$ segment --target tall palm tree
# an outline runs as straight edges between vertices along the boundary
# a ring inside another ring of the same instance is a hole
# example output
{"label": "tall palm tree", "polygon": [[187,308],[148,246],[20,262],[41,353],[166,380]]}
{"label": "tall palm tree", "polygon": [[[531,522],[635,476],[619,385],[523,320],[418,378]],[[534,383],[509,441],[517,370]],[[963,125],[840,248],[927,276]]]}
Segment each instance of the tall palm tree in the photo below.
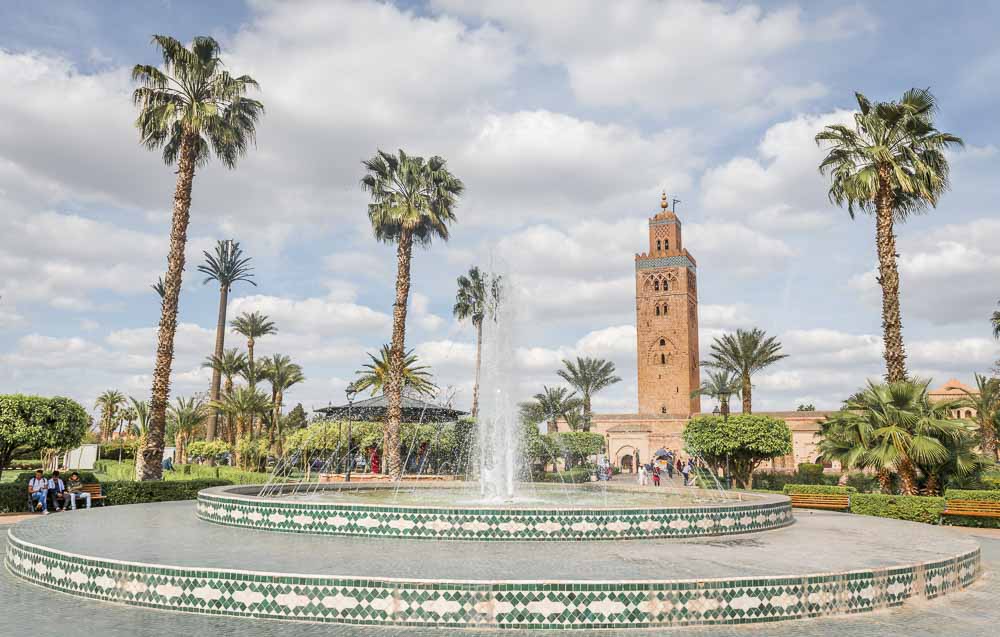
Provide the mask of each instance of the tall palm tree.
{"label": "tall palm tree", "polygon": [[[220,398],[231,394],[233,390],[234,380],[236,376],[244,374],[247,364],[247,356],[236,348],[225,349],[221,357],[213,355],[206,358],[203,367],[211,368],[218,371],[223,381],[222,394]],[[230,422],[226,425],[226,440],[231,444],[235,444],[235,432]]]}
{"label": "tall palm tree", "polygon": [[176,450],[175,455],[175,461],[179,464],[186,464],[187,460],[186,448],[187,444],[194,436],[197,429],[206,421],[208,415],[203,399],[193,397],[188,399],[177,397],[174,405],[169,408],[168,416],[173,425],[176,432],[175,439]]}
{"label": "tall palm tree", "polygon": [[500,300],[502,287],[502,277],[498,275],[484,274],[476,267],[471,267],[467,275],[460,275],[457,280],[456,301],[453,310],[453,315],[460,320],[470,319],[476,331],[476,347],[475,378],[471,411],[471,416],[475,419],[478,415],[482,352],[483,322],[488,313],[495,319]]}
{"label": "tall palm tree", "polygon": [[742,390],[742,381],[738,374],[728,369],[720,369],[707,372],[708,379],[697,389],[691,393],[692,398],[698,396],[706,396],[718,400],[720,412],[726,418],[730,412],[730,398],[734,396],[740,397]]}
{"label": "tall palm tree", "polygon": [[128,397],[136,416],[136,427],[132,433],[141,438],[145,436],[148,429],[149,421],[149,405],[147,401],[137,399],[133,397]]}
{"label": "tall palm tree", "polygon": [[429,159],[406,155],[401,149],[396,156],[379,150],[375,156],[362,162],[367,172],[360,184],[372,197],[368,207],[368,215],[377,241],[397,244],[397,270],[388,381],[386,387],[388,410],[386,422],[386,463],[389,474],[397,480],[401,475],[400,439],[406,319],[413,243],[429,245],[434,237],[447,240],[449,236],[449,224],[455,221],[454,209],[464,188],[463,183],[446,169],[446,160],[436,156]]}
{"label": "tall palm tree", "polygon": [[758,328],[750,330],[738,329],[735,334],[725,334],[714,339],[710,347],[709,360],[702,363],[711,368],[729,371],[739,376],[741,383],[742,411],[747,414],[752,413],[752,389],[751,378],[754,373],[788,356],[781,353],[781,345],[775,337],[766,335],[765,331]]}
{"label": "tall palm tree", "polygon": [[244,312],[230,323],[233,331],[244,336],[247,340],[248,357],[245,370],[250,387],[256,387],[256,368],[254,362],[254,349],[257,338],[274,334],[278,331],[274,323],[269,320],[267,316],[256,311],[250,313]]}
{"label": "tall palm tree", "polygon": [[262,360],[261,377],[270,383],[272,391],[272,402],[271,425],[268,430],[269,444],[273,446],[277,437],[277,456],[282,455],[281,412],[284,392],[291,387],[306,380],[301,367],[293,362],[287,355],[275,354],[271,358]]}
{"label": "tall palm tree", "polygon": [[994,311],[992,314],[990,319],[992,327],[993,334],[995,338],[1000,339],[1000,311]]}
{"label": "tall palm tree", "polygon": [[995,427],[997,417],[1000,413],[1000,379],[987,377],[976,373],[975,378],[977,388],[972,391],[964,389],[965,397],[959,401],[962,406],[970,407],[976,411],[975,419],[978,426],[983,451],[995,462],[997,458],[997,433]]}
{"label": "tall palm tree", "polygon": [[562,360],[565,369],[556,372],[561,377],[580,393],[582,401],[582,426],[584,431],[590,431],[592,420],[591,400],[592,395],[622,380],[615,373],[615,365],[610,361],[588,357],[577,357],[576,361]]}
{"label": "tall palm tree", "polygon": [[234,447],[234,456],[237,466],[243,467],[243,459],[239,450],[239,441],[247,437],[250,433],[251,419],[255,416],[267,413],[270,403],[267,397],[255,388],[240,386],[221,400],[208,404],[213,409],[217,409],[232,417],[235,422],[235,437],[237,443]]}
{"label": "tall palm tree", "polygon": [[121,409],[126,403],[126,398],[122,393],[116,390],[107,390],[96,399],[96,405],[100,408],[99,437],[102,442],[107,441],[118,424],[120,417],[119,413]]}
{"label": "tall palm tree", "polygon": [[878,280],[882,290],[882,312],[884,351],[887,382],[898,382],[906,379],[905,352],[902,336],[894,224],[937,204],[939,198],[949,185],[949,166],[944,151],[951,146],[964,144],[959,137],[936,130],[932,121],[937,108],[935,97],[926,89],[909,89],[898,102],[873,102],[859,92],[855,94],[859,109],[854,118],[854,126],[829,125],[815,136],[818,145],[828,144],[829,152],[819,166],[820,172],[832,176],[828,199],[839,206],[846,202],[852,220],[857,209],[875,216],[879,273]]}
{"label": "tall palm tree", "polygon": [[[250,265],[251,257],[244,257],[239,243],[232,240],[219,240],[216,245],[214,255],[204,250],[205,262],[198,266],[198,270],[206,275],[203,285],[215,280],[219,285],[220,289],[214,356],[219,357],[223,356],[228,296],[234,283],[244,281],[256,286]],[[220,371],[213,367],[209,398],[212,402],[219,399],[221,380]],[[216,435],[218,412],[211,411],[206,427],[206,440],[213,441]]]}
{"label": "tall palm tree", "polygon": [[196,167],[206,164],[213,152],[227,168],[233,168],[255,140],[255,126],[264,109],[260,102],[246,97],[247,90],[258,86],[250,76],[235,76],[226,71],[219,57],[220,47],[211,37],[195,37],[189,49],[172,37],[158,35],[152,38],[163,57],[163,68],[140,64],[133,68],[132,77],[140,86],[133,92],[133,101],[140,110],[136,123],[144,146],[152,150],[161,148],[164,162],[177,168],[170,237],[152,389],[150,427],[143,446],[136,458],[136,479],[151,480],[160,478],[171,370],[191,202],[192,188]]}
{"label": "tall palm tree", "polygon": [[553,387],[543,386],[543,391],[534,396],[535,404],[534,411],[543,415],[547,423],[547,433],[554,433],[558,431],[558,419],[561,417],[565,418],[567,413],[580,406],[582,402],[571,389],[563,387]]}
{"label": "tall palm tree", "polygon": [[[358,392],[371,388],[371,396],[381,393],[385,393],[388,386],[390,374],[390,345],[386,344],[380,348],[379,356],[367,353],[371,361],[355,372],[358,377],[353,384],[353,389]],[[434,396],[438,388],[432,381],[433,376],[429,366],[419,365],[417,356],[410,350],[405,353],[402,372],[404,389],[416,394],[429,397]]]}

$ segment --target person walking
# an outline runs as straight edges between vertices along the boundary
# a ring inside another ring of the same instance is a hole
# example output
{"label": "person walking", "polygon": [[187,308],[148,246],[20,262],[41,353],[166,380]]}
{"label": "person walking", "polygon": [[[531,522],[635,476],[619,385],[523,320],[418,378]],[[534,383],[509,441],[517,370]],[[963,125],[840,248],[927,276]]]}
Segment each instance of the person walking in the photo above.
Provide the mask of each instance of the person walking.
{"label": "person walking", "polygon": [[655,466],[653,469],[653,475],[652,473],[653,480],[653,484],[655,487],[659,487],[661,482],[661,472],[659,467]]}
{"label": "person walking", "polygon": [[648,484],[648,475],[646,471],[645,465],[639,465],[638,470],[638,483],[640,486],[644,486]]}
{"label": "person walking", "polygon": [[668,452],[668,455],[666,465],[667,474],[669,479],[672,480],[674,472],[674,457],[672,452]]}
{"label": "person walking", "polygon": [[689,485],[691,470],[691,465],[690,461],[684,464],[683,465],[681,472],[684,478],[684,486],[691,486]]}

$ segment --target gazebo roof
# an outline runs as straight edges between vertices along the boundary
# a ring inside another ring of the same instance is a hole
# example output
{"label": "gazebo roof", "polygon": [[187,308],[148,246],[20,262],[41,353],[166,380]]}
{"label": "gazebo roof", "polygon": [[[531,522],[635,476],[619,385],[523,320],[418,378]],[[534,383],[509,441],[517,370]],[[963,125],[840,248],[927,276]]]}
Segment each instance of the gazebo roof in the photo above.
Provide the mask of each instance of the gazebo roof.
{"label": "gazebo roof", "polygon": [[[402,398],[403,422],[441,422],[454,420],[467,413],[462,411],[423,400],[409,393],[404,392]],[[354,420],[364,420],[377,421],[385,419],[388,409],[388,398],[382,394],[368,399],[357,401],[350,405],[346,404],[320,408],[313,411],[332,418],[350,418]]]}

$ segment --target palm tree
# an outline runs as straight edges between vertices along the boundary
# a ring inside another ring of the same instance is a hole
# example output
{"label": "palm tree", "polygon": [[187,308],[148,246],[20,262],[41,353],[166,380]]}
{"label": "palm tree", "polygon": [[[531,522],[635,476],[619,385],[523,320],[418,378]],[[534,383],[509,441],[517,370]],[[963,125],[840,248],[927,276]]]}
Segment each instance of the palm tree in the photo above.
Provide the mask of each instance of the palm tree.
{"label": "palm tree", "polygon": [[888,382],[898,382],[906,379],[905,352],[902,338],[894,223],[936,205],[941,194],[948,188],[949,166],[943,151],[951,146],[964,144],[960,138],[934,129],[933,118],[938,106],[929,90],[909,89],[898,102],[872,102],[859,92],[855,94],[859,109],[854,118],[854,126],[830,125],[815,136],[817,144],[829,143],[829,151],[819,167],[820,172],[831,176],[830,201],[840,206],[846,202],[850,216],[854,218],[856,208],[876,217],[876,244],[879,262],[879,283],[882,289],[882,312],[884,351]]}
{"label": "palm tree", "polygon": [[107,390],[98,397],[95,404],[100,408],[99,438],[103,442],[107,441],[116,427],[119,421],[119,412],[122,406],[126,404],[125,396],[120,392],[116,390]]}
{"label": "palm tree", "polygon": [[556,433],[558,429],[558,419],[581,405],[582,401],[578,398],[574,392],[564,387],[551,387],[543,386],[543,391],[534,396],[536,412],[544,415],[547,425],[547,433]]}
{"label": "palm tree", "polygon": [[277,455],[282,456],[281,411],[284,391],[305,380],[301,366],[292,362],[288,355],[274,354],[271,358],[262,360],[261,377],[265,379],[270,383],[272,391],[272,404],[271,425],[268,431],[269,444],[273,446],[277,436]]}
{"label": "palm tree", "polygon": [[136,458],[136,479],[141,480],[160,479],[171,370],[191,202],[192,188],[196,167],[207,163],[213,153],[229,168],[233,168],[254,141],[256,124],[263,111],[263,105],[258,101],[245,97],[247,90],[258,86],[250,76],[234,76],[225,70],[219,57],[220,47],[211,37],[195,37],[189,49],[172,37],[158,35],[152,38],[162,54],[163,69],[150,65],[135,65],[132,79],[140,84],[133,94],[133,102],[140,108],[136,123],[143,145],[152,150],[162,148],[163,161],[170,166],[177,165],[177,178],[174,196],[167,269],[163,282],[163,295],[152,389],[150,427],[143,446]]}
{"label": "palm tree", "polygon": [[128,397],[136,416],[135,420],[137,425],[132,432],[140,438],[146,435],[149,423],[149,406],[147,401],[137,399],[133,397]]}
{"label": "palm tree", "polygon": [[256,387],[256,368],[254,362],[254,349],[256,341],[260,337],[277,333],[277,329],[274,323],[269,320],[267,316],[255,311],[250,313],[244,312],[230,323],[233,331],[244,336],[247,340],[248,357],[245,371],[250,387]]}
{"label": "palm tree", "polygon": [[565,369],[557,371],[558,375],[566,381],[581,394],[582,402],[582,426],[584,431],[590,431],[592,421],[591,400],[592,395],[622,380],[615,373],[615,366],[611,361],[587,357],[577,357],[576,362],[562,360]]}
{"label": "palm tree", "polygon": [[[356,371],[357,379],[353,384],[354,391],[360,392],[370,388],[372,396],[381,393],[385,393],[388,386],[390,374],[390,345],[385,344],[381,348],[378,356],[368,353],[371,362],[364,365],[362,369]],[[410,350],[405,353],[402,372],[403,380],[403,388],[418,395],[430,397],[435,395],[438,388],[432,381],[433,376],[429,366],[419,365],[417,356]]]}
{"label": "palm tree", "polygon": [[[214,355],[207,357],[202,366],[217,370],[223,380],[222,397],[232,394],[235,376],[244,374],[247,366],[247,356],[236,348],[231,348],[224,351],[220,358]],[[232,445],[235,441],[235,433],[230,423],[227,423],[226,434],[226,440]]]}
{"label": "palm tree", "polygon": [[217,409],[232,417],[236,423],[235,430],[236,445],[234,445],[234,455],[237,466],[243,467],[242,459],[238,442],[248,436],[251,419],[255,416],[267,413],[270,403],[266,396],[254,388],[240,386],[221,400],[208,404],[213,409]]}
{"label": "palm tree", "polygon": [[994,311],[991,316],[991,322],[993,334],[995,339],[1000,339],[1000,311]]}
{"label": "palm tree", "polygon": [[175,444],[176,448],[175,459],[178,464],[187,464],[186,445],[193,437],[196,431],[205,421],[207,417],[204,401],[199,398],[188,398],[176,397],[175,405],[170,407],[168,414],[176,432],[175,437]]}
{"label": "palm tree", "polygon": [[969,423],[959,421],[960,428],[955,434],[941,439],[948,452],[948,458],[942,462],[924,464],[920,466],[926,477],[923,491],[930,496],[939,496],[948,483],[949,478],[965,478],[978,475],[982,472],[994,466],[994,460],[978,452],[976,448],[979,441],[973,426]]}
{"label": "palm tree", "polygon": [[976,411],[976,422],[978,426],[983,451],[995,462],[997,458],[997,433],[995,427],[996,419],[1000,411],[1000,379],[987,377],[976,373],[975,378],[977,389],[972,391],[965,389],[961,390],[967,395],[959,402],[961,406],[970,407]]}
{"label": "palm tree", "polygon": [[367,172],[360,184],[371,196],[368,215],[377,241],[397,244],[397,272],[388,376],[385,393],[388,403],[386,426],[386,463],[389,474],[397,479],[401,476],[400,439],[406,319],[413,243],[429,245],[434,237],[448,240],[449,224],[455,221],[454,209],[465,186],[446,169],[446,160],[436,156],[425,161],[422,157],[408,156],[401,149],[396,156],[379,150],[375,156],[362,162]]}
{"label": "palm tree", "polygon": [[475,373],[471,413],[472,418],[478,417],[479,390],[481,370],[483,327],[483,322],[488,312],[495,319],[500,300],[502,285],[502,277],[498,275],[483,274],[478,267],[471,267],[467,275],[460,275],[457,280],[456,301],[453,310],[453,315],[460,320],[470,319],[476,331],[476,350]]}
{"label": "palm tree", "polygon": [[[250,265],[251,258],[243,256],[239,243],[232,240],[218,240],[216,246],[214,255],[204,250],[205,263],[198,266],[198,270],[206,275],[203,285],[215,280],[220,286],[220,292],[214,354],[215,358],[223,356],[228,296],[234,283],[244,281],[256,286]],[[210,400],[215,401],[219,399],[221,380],[220,371],[214,367],[210,388]],[[213,411],[209,416],[206,428],[206,440],[213,441],[216,435],[218,412]]]}
{"label": "palm tree", "polygon": [[752,413],[752,391],[751,378],[753,374],[788,356],[780,353],[781,345],[774,336],[766,337],[766,332],[758,328],[748,330],[738,329],[735,334],[725,334],[714,339],[710,349],[709,360],[702,363],[711,368],[729,371],[737,375],[741,382],[742,411],[747,414]]}
{"label": "palm tree", "polygon": [[728,417],[730,410],[729,400],[733,396],[740,397],[742,390],[742,381],[739,375],[728,369],[708,371],[708,380],[702,383],[700,387],[691,393],[692,398],[699,396],[707,396],[719,401],[719,409],[724,418]]}

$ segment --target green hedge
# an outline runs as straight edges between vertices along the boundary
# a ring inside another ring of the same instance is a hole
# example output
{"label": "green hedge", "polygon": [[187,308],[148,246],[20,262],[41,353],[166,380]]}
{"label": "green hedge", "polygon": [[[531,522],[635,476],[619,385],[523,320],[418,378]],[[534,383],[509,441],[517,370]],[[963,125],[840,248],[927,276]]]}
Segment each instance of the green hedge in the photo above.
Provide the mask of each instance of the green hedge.
{"label": "green hedge", "polygon": [[[79,475],[82,482],[87,483],[93,483],[100,482],[93,472],[84,470],[69,470],[65,471],[60,471],[60,476],[64,481],[68,480],[70,474],[76,471]],[[27,484],[34,476],[34,472],[22,472],[17,475],[14,482],[20,484],[25,490]],[[45,472],[44,475],[46,479],[51,477],[51,472]]]}
{"label": "green hedge", "polygon": [[[111,482],[102,483],[105,505],[118,505],[185,500],[194,500],[199,490],[211,487],[229,485],[230,481],[220,480],[192,480],[188,481]],[[22,513],[27,511],[26,483],[22,481],[0,484],[0,513]],[[89,481],[81,474],[82,480]]]}
{"label": "green hedge", "polygon": [[938,524],[941,520],[941,513],[945,507],[945,498],[941,497],[884,495],[880,494],[852,494],[850,501],[850,512],[857,514],[905,520],[930,524]]}
{"label": "green hedge", "polygon": [[560,483],[585,483],[589,482],[593,469],[589,467],[578,467],[580,466],[559,472],[549,472],[534,476],[536,481]]}
{"label": "green hedge", "polygon": [[783,488],[783,493],[787,495],[794,494],[823,495],[844,495],[857,493],[853,487],[845,486],[815,485],[817,484],[786,484]]}
{"label": "green hedge", "polygon": [[[946,501],[955,499],[970,500],[978,500],[994,502],[1000,501],[1000,490],[976,490],[948,489],[945,494]],[[942,516],[942,523],[954,526],[963,526],[981,528],[1000,528],[1000,519],[963,516],[949,516]]]}

